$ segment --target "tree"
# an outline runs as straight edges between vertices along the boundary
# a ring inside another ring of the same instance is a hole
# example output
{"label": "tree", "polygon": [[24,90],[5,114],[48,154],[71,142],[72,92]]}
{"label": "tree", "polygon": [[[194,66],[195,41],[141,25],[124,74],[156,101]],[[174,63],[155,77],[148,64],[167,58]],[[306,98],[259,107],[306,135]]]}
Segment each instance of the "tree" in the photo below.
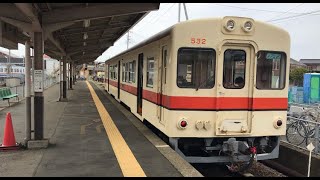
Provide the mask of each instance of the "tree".
{"label": "tree", "polygon": [[309,71],[305,68],[297,68],[293,70],[292,70],[289,75],[290,84],[291,83],[292,83],[297,86],[303,86],[303,78],[304,74],[308,72]]}

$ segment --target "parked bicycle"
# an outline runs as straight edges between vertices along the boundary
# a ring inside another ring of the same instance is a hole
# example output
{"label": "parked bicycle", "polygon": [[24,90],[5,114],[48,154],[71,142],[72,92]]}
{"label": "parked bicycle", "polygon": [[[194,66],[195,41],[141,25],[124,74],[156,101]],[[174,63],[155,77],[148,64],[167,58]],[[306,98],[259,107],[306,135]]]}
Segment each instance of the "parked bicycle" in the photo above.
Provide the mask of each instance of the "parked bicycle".
{"label": "parked bicycle", "polygon": [[316,122],[318,122],[320,118],[320,108],[318,104],[317,108],[303,108],[303,112],[297,116],[288,116],[287,123],[288,121],[286,133],[286,138],[288,142],[294,144],[298,146],[304,143],[304,141],[307,146],[308,142],[309,144],[310,138],[315,138],[316,126]]}

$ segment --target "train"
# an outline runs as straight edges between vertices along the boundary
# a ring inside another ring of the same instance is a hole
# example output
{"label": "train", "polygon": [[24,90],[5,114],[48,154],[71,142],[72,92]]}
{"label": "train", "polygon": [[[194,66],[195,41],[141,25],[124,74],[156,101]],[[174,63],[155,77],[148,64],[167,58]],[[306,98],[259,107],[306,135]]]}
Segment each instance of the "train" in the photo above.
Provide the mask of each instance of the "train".
{"label": "train", "polygon": [[287,31],[274,25],[247,17],[227,16],[223,17],[196,19],[177,23],[134,46],[105,61],[105,90],[120,103],[124,104],[139,119],[152,125],[166,137],[169,145],[189,163],[226,163],[231,170],[236,171],[250,166],[255,161],[279,158],[279,151],[280,137],[286,134],[286,120],[287,116],[290,55],[290,36]]}

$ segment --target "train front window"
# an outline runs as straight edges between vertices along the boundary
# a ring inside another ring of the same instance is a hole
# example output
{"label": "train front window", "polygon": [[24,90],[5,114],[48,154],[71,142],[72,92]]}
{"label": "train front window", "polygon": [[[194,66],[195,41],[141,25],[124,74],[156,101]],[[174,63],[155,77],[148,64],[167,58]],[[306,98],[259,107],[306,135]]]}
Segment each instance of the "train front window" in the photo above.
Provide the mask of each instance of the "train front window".
{"label": "train front window", "polygon": [[224,52],[223,74],[223,84],[224,88],[229,89],[240,89],[244,87],[245,85],[245,77],[246,59],[246,55],[245,51],[241,50],[240,50],[229,49]]}
{"label": "train front window", "polygon": [[180,48],[178,51],[178,62],[177,86],[181,88],[187,88],[206,89],[213,88],[215,81],[215,52],[213,49],[195,48]]}
{"label": "train front window", "polygon": [[285,53],[281,52],[261,51],[260,50],[257,54],[257,66],[256,85],[257,89],[282,89],[285,87],[286,69],[286,57]]}

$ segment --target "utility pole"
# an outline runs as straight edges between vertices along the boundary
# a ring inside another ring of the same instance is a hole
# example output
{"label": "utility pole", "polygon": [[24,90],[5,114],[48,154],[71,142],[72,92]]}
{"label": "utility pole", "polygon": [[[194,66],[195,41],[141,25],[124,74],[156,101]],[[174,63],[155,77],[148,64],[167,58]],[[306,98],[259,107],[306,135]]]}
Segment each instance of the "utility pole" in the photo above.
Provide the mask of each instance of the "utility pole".
{"label": "utility pole", "polygon": [[7,64],[7,68],[8,74],[11,74],[11,52],[9,48],[9,56],[7,60],[8,60]]}
{"label": "utility pole", "polygon": [[128,31],[127,38],[127,48],[128,50],[130,39],[130,34],[129,36],[130,31]]}
{"label": "utility pole", "polygon": [[178,22],[180,22],[180,17],[181,7],[181,3],[178,3]]}
{"label": "utility pole", "polygon": [[183,3],[185,14],[186,20],[188,20],[188,16],[185,3]]}
{"label": "utility pole", "polygon": [[[180,19],[181,9],[181,3],[178,3],[178,22],[180,22],[181,18]],[[184,8],[185,16],[186,20],[188,20],[188,16],[186,7],[185,3],[182,3]]]}

